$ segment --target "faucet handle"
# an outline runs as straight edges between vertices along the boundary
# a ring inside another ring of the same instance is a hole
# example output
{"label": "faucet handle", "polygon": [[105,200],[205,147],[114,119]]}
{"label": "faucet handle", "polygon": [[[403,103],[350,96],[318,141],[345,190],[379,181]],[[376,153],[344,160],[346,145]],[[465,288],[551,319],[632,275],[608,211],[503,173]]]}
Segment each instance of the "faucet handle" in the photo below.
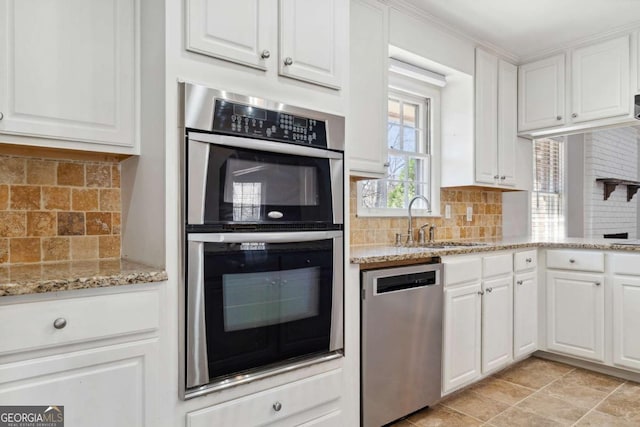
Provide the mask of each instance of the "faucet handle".
{"label": "faucet handle", "polygon": [[418,243],[421,245],[425,244],[425,233],[426,235],[425,228],[429,228],[429,223],[426,223],[420,227],[418,233]]}

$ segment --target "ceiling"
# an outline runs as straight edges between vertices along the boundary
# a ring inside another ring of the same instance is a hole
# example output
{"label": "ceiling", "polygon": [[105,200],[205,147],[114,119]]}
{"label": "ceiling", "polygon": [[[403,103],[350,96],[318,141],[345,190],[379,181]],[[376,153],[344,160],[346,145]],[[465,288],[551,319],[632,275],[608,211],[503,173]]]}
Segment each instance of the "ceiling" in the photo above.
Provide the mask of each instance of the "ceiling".
{"label": "ceiling", "polygon": [[640,0],[536,0],[532,1],[516,0],[406,0],[406,2],[421,9],[438,20],[482,42],[487,42],[519,58],[526,58],[552,49],[559,48],[571,42],[637,23],[640,25]]}

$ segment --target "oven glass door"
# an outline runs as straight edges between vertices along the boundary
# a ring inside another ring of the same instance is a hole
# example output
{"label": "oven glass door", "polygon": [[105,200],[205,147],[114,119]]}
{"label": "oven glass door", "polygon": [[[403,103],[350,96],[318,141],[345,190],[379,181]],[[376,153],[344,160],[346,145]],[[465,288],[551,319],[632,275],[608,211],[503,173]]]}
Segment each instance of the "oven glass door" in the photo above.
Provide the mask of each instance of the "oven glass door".
{"label": "oven glass door", "polygon": [[[342,218],[336,218],[336,214],[342,212],[342,153],[335,153],[317,149],[263,141],[247,140],[247,146],[233,146],[189,140],[188,207],[188,224],[299,224],[322,223],[327,224],[342,223]],[[298,155],[267,150],[275,147],[285,150],[299,151]],[[234,143],[241,139],[214,135],[222,141]],[[341,157],[337,160],[321,156],[317,157],[313,154],[318,154]]]}
{"label": "oven glass door", "polygon": [[[336,316],[337,306],[341,309],[342,231],[306,233],[263,233],[271,236],[261,239],[258,233],[249,238],[241,233],[228,234],[218,242],[193,241],[202,237],[191,237],[189,244],[189,256],[200,260],[194,264],[190,258],[190,266],[199,271],[189,271],[187,275],[202,274],[200,284],[188,289],[188,300],[200,293],[203,297],[202,315],[205,333],[200,339],[207,342],[201,349],[206,352],[207,381],[286,361],[290,359],[331,351],[342,347],[336,340],[337,319],[341,322],[341,316]],[[281,237],[301,234],[314,239],[301,242],[290,242],[296,237]],[[204,235],[209,238],[222,235]]]}

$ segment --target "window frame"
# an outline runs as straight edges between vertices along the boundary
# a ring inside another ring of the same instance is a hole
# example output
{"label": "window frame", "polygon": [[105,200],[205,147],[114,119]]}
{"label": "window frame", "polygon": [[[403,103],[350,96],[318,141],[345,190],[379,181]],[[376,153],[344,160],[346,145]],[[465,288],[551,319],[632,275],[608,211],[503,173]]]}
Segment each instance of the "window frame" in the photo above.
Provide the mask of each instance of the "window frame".
{"label": "window frame", "polygon": [[[430,174],[428,183],[430,194],[429,200],[431,209],[430,213],[427,209],[413,209],[411,214],[415,217],[440,217],[440,185],[441,179],[440,174],[441,168],[440,147],[441,91],[439,87],[390,72],[387,96],[387,101],[395,95],[416,104],[428,105],[428,108],[422,107],[421,116],[418,126],[424,128],[425,157],[429,159],[429,166]],[[362,196],[362,185],[359,181],[357,188],[357,196],[356,215],[363,217],[406,217],[408,207],[398,208],[368,208],[363,205]],[[388,146],[388,135],[385,135],[385,150],[388,156],[391,150]],[[427,130],[423,125],[428,117],[430,126]],[[428,99],[428,104],[424,101]]]}
{"label": "window frame", "polygon": [[[569,196],[568,191],[568,155],[567,148],[568,142],[565,136],[559,137],[546,137],[536,138],[532,143],[533,170],[532,185],[530,197],[529,222],[529,235],[535,238],[549,239],[566,238],[568,230],[567,224],[568,216],[568,200]],[[556,185],[560,191],[553,193],[541,191],[537,191],[536,186],[537,171],[536,148],[535,144],[537,140],[546,140],[544,139],[554,140],[560,144],[559,153],[558,174],[560,182]],[[544,195],[552,195],[557,194],[559,199],[558,204],[561,210],[561,219],[558,223],[561,230],[558,230],[554,233],[546,233],[534,232],[534,198]]]}

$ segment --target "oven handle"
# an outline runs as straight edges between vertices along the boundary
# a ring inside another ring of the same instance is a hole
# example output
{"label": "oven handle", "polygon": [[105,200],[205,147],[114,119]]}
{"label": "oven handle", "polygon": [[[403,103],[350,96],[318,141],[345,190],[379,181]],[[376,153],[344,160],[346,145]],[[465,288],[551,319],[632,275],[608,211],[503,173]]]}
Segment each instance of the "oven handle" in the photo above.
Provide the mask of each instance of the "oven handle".
{"label": "oven handle", "polygon": [[237,148],[249,149],[274,153],[295,155],[318,158],[335,159],[344,159],[344,153],[320,148],[309,147],[286,143],[254,139],[232,136],[195,132],[188,132],[188,140],[195,141],[203,143],[217,144]]}
{"label": "oven handle", "polygon": [[204,267],[204,243],[193,241],[188,242],[187,301],[187,373],[186,377],[187,389],[209,383],[209,377],[205,315],[204,290],[204,279],[203,275]]}
{"label": "oven handle", "polygon": [[338,238],[343,236],[343,231],[339,230],[330,230],[332,231],[294,232],[272,232],[250,233],[194,233],[188,234],[187,239],[190,242],[219,243],[252,243],[256,242],[263,243],[287,243],[304,242]]}

